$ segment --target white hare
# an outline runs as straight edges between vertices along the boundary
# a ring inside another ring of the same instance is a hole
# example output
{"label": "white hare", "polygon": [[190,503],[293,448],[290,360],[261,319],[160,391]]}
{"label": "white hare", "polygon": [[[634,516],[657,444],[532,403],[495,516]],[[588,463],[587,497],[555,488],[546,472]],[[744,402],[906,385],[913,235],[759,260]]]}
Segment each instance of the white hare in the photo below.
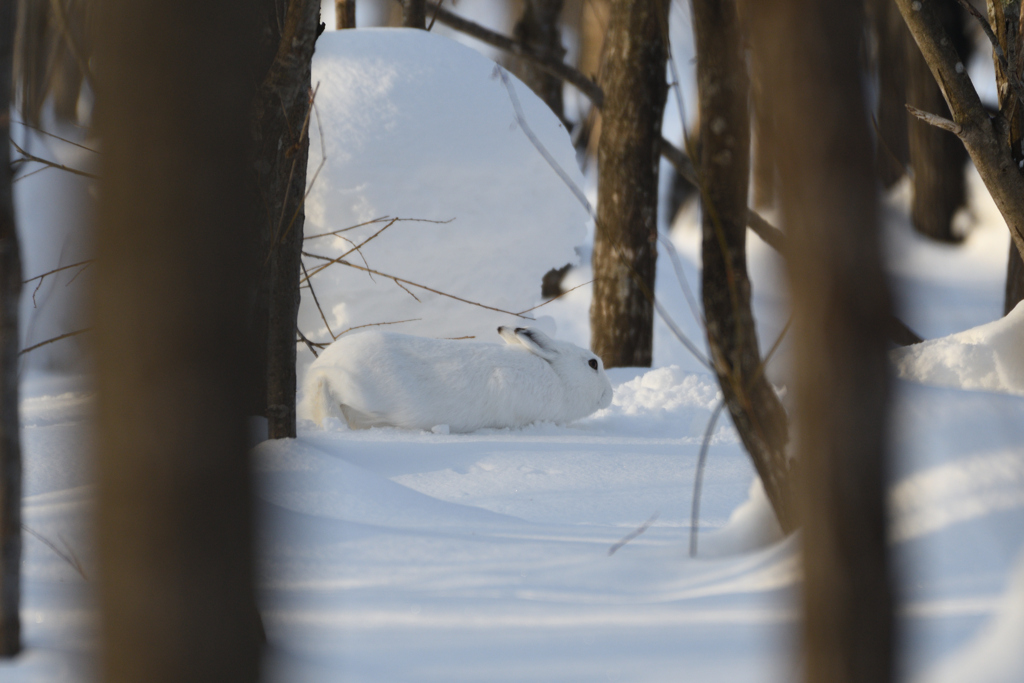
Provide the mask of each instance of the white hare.
{"label": "white hare", "polygon": [[498,332],[506,345],[436,339],[373,331],[344,337],[328,347],[310,367],[305,380],[305,396],[299,413],[322,426],[323,419],[339,409],[350,427],[357,429],[386,426],[428,430],[446,424],[451,432],[468,432],[483,428],[517,428],[540,420],[566,424],[612,404],[612,388],[599,357],[571,343],[554,340],[536,329],[499,327]]}

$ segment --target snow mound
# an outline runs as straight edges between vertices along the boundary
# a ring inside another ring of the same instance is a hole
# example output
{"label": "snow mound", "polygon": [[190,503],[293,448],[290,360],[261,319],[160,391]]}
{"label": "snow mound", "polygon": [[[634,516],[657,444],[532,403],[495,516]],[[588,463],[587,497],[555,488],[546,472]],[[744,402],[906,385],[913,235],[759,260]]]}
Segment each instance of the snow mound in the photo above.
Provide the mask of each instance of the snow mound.
{"label": "snow mound", "polygon": [[949,336],[894,350],[891,355],[899,377],[927,384],[977,390],[987,390],[1024,395],[1024,305],[1018,305],[1014,310],[1001,319]]}
{"label": "snow mound", "polygon": [[[588,425],[621,434],[699,438],[703,436],[713,411],[721,396],[717,380],[709,374],[688,372],[675,365],[637,373],[637,368],[612,369],[608,372],[614,388],[613,404],[586,421]],[[720,419],[716,438],[728,421]]]}
{"label": "snow mound", "polygon": [[[585,241],[587,213],[517,123],[510,94],[496,72],[496,64],[468,47],[424,31],[403,28],[328,32],[319,38],[312,68],[316,119],[310,123],[309,194],[306,204],[305,252],[323,257],[341,257],[355,268],[335,263],[316,273],[327,261],[307,255],[305,265],[331,331],[336,335],[355,326],[402,322],[388,329],[419,336],[492,338],[498,324],[522,324],[524,319],[442,296],[439,292],[516,314],[539,304],[541,279],[549,269],[578,261],[576,246]],[[530,129],[578,186],[583,184],[568,133],[551,110],[522,83],[509,76]],[[309,337],[328,342],[332,338],[308,290],[304,292],[298,327]],[[333,235],[319,236],[370,221],[367,225]],[[398,221],[376,236],[392,217],[418,220]]]}

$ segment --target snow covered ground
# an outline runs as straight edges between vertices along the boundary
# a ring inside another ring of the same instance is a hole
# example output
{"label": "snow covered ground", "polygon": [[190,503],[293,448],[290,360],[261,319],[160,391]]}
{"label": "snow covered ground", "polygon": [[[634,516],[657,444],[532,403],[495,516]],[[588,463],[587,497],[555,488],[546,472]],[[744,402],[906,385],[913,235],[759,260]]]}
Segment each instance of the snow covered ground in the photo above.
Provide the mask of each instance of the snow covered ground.
{"label": "snow covered ground", "polygon": [[[254,449],[261,522],[260,591],[269,644],[265,670],[273,681],[719,681],[732,683],[792,680],[799,583],[798,538],[779,538],[748,460],[726,419],[714,431],[704,478],[698,556],[688,556],[692,488],[702,437],[719,396],[716,383],[659,322],[655,334],[655,368],[611,370],[616,397],[611,407],[575,424],[447,435],[389,429],[350,431],[336,421],[323,431],[303,423],[296,441],[263,442]],[[1024,630],[1024,400],[1017,374],[990,369],[1021,366],[1024,310],[988,327],[898,353],[892,488],[892,537],[900,580],[903,669],[908,681],[1024,681],[1019,642]],[[0,679],[17,683],[85,680],[96,646],[96,610],[89,592],[96,565],[89,541],[88,515],[94,498],[87,455],[92,395],[82,378],[29,369],[23,376],[23,435],[26,461],[24,595],[26,653],[15,662],[0,664]],[[999,319],[1008,236],[972,171],[970,233],[962,246],[934,245],[911,234],[905,186],[888,197],[885,210],[891,271],[906,322],[931,340]],[[751,235],[750,258],[763,348],[769,346],[787,318],[779,258]],[[589,287],[583,287],[541,310],[558,336],[586,345]],[[698,281],[699,235],[693,206],[667,231],[691,288]],[[665,251],[659,262],[657,294],[685,333],[702,340]],[[490,263],[480,255],[478,278],[477,295],[486,295]],[[489,240],[484,228],[452,258],[474,261],[473,239]],[[783,384],[788,363],[784,347],[769,376]],[[586,283],[591,277],[586,264],[570,273],[569,285]],[[345,293],[326,283],[317,296],[342,302]],[[440,253],[424,239],[409,262]],[[496,128],[518,135],[507,110]],[[399,210],[379,206],[380,214],[401,215]],[[646,523],[645,533],[619,544]],[[388,101],[401,109],[401,93]]]}

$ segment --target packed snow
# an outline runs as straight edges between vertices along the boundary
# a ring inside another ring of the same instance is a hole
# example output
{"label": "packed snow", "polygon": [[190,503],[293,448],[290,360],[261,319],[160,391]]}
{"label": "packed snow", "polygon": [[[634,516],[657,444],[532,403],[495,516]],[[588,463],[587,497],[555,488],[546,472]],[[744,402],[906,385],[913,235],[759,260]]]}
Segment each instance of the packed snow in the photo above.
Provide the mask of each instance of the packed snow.
{"label": "packed snow", "polygon": [[[350,430],[338,419],[320,429],[304,421],[295,440],[259,442],[253,449],[261,524],[259,587],[268,644],[264,671],[273,681],[669,681],[768,682],[794,680],[799,581],[798,536],[782,537],[746,455],[725,416],[711,434],[700,509],[697,557],[688,554],[697,457],[720,395],[716,381],[658,321],[654,367],[611,369],[612,405],[576,423],[452,434],[390,428]],[[930,341],[893,354],[896,383],[890,493],[894,555],[900,580],[901,670],[914,683],[1024,680],[1019,644],[1024,628],[1024,411],[1018,337],[1022,308],[1000,321],[1007,232],[971,170],[966,243],[940,247],[911,234],[906,188],[893,192],[884,204],[892,277],[906,321]],[[326,162],[311,190],[307,237],[382,215],[448,220],[451,224],[397,223],[362,249],[366,263],[382,272],[516,312],[539,304],[539,276],[579,251],[584,263],[569,273],[570,287],[590,280],[582,212],[571,193],[526,139],[490,63],[462,47],[423,33],[363,31],[320,38],[314,69]],[[88,458],[93,391],[82,377],[28,366],[21,377],[25,462],[24,655],[0,666],[0,679],[15,683],[86,680],[95,660],[97,611],[90,591],[97,567],[88,527],[95,495]],[[419,304],[391,280],[337,265],[311,279],[332,328],[420,317],[412,330],[433,337],[494,332],[494,311],[425,295]],[[697,208],[690,206],[662,231],[680,257],[680,279],[663,247],[655,291],[680,328],[701,346],[700,324],[689,314],[680,280],[694,288],[700,277]],[[788,314],[780,259],[751,235],[749,254],[762,349],[773,343]],[[586,346],[589,287],[584,286],[540,310],[547,332]],[[557,121],[519,83],[515,84],[533,130],[574,175],[571,152]],[[303,329],[320,341],[331,337],[304,289]],[[26,182],[18,186],[27,226],[46,221],[29,207],[41,194]],[[790,360],[785,342],[768,375],[782,387]],[[53,253],[31,252],[27,276],[57,265]],[[419,62],[416,79],[403,76],[413,57]],[[464,98],[475,105],[450,107],[445,98]],[[333,256],[350,248],[338,239]]]}

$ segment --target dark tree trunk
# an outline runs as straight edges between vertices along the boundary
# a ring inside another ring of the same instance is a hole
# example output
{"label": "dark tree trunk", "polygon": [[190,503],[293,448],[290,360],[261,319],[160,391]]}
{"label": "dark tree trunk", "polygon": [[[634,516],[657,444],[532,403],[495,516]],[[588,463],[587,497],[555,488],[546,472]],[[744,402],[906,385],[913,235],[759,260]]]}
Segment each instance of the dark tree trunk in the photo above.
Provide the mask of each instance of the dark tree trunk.
{"label": "dark tree trunk", "polygon": [[[914,192],[912,208],[912,220],[917,231],[934,239],[949,242],[961,241],[962,237],[954,233],[952,223],[955,212],[965,203],[964,166],[968,156],[963,144],[956,136],[912,117],[909,126],[909,140],[910,160],[914,175]],[[907,101],[919,109],[947,118],[951,116],[943,95],[920,51],[912,41],[906,41],[907,67]],[[939,14],[947,35],[963,64],[967,63],[967,43],[961,9],[954,3],[933,3],[932,10]]]}
{"label": "dark tree trunk", "polygon": [[99,589],[103,680],[156,683],[256,681],[261,646],[254,593],[252,492],[244,400],[251,371],[248,328],[256,232],[248,183],[251,140],[246,129],[254,96],[252,73],[257,32],[249,1],[163,3],[152,0],[105,0],[97,4],[96,67],[101,100],[96,128],[103,146],[97,232],[97,269],[94,291],[95,341],[98,400],[97,428]]}
{"label": "dark tree trunk", "polygon": [[[562,45],[558,22],[563,6],[563,0],[525,0],[523,14],[514,27],[513,35],[516,41],[527,46],[538,53],[559,61],[563,61],[566,51]],[[510,61],[510,67],[515,74],[538,95],[565,124],[563,100],[563,84],[561,79],[540,69],[534,62],[514,57]]]}
{"label": "dark tree trunk", "polygon": [[274,16],[277,6],[274,2],[265,4],[264,25],[271,27],[272,40],[264,42],[263,50],[273,55],[269,68],[263,73],[254,106],[253,131],[255,158],[252,167],[256,169],[259,199],[255,203],[259,212],[258,224],[263,232],[263,252],[260,256],[260,295],[257,307],[256,337],[266,339],[265,356],[266,377],[265,410],[270,438],[287,438],[296,436],[295,396],[296,392],[296,327],[300,298],[299,285],[304,217],[303,203],[305,191],[308,152],[310,116],[310,81],[311,63],[319,22],[319,3],[314,0],[290,0],[280,16]]}
{"label": "dark tree trunk", "polygon": [[731,0],[693,0],[693,21],[697,55],[697,73],[701,127],[700,179],[703,184],[702,237],[702,292],[708,340],[712,363],[733,421],[756,468],[783,529],[788,532],[796,527],[792,510],[791,479],[786,450],[788,431],[786,413],[764,374],[750,302],[751,288],[746,266],[745,246],[749,176],[750,125],[747,106],[749,86],[735,3]]}
{"label": "dark tree trunk", "polygon": [[907,49],[917,49],[895,4],[890,0],[871,0],[867,4],[877,45],[876,66],[879,90],[876,117],[877,124],[875,157],[878,174],[884,187],[889,188],[902,178],[910,160],[908,133],[909,118],[905,105],[907,101]]}
{"label": "dark tree trunk", "polygon": [[[994,57],[996,76],[999,98],[999,108],[1007,117],[1008,121],[1006,142],[1019,173],[1022,169],[1021,163],[1024,159],[1021,143],[1024,126],[1021,108],[1012,95],[1007,75],[1000,65],[998,58]],[[1018,34],[1021,27],[1014,18],[1020,16],[1021,4],[1019,0],[1010,0],[1005,3],[988,3],[988,13],[990,22],[1005,54],[1012,54],[1019,42]],[[1004,300],[1004,315],[1010,312],[1024,297],[1024,263],[1016,247],[1011,243],[1009,250]]]}
{"label": "dark tree trunk", "polygon": [[18,393],[18,366],[19,344],[18,315],[22,276],[12,193],[12,175],[10,163],[10,97],[12,90],[12,63],[14,32],[14,2],[0,3],[0,121],[0,139],[2,143],[0,162],[0,657],[14,657],[21,649],[19,608],[20,596],[22,463],[21,459]]}
{"label": "dark tree trunk", "polygon": [[336,30],[356,28],[356,0],[335,0],[336,22]]}
{"label": "dark tree trunk", "polygon": [[667,90],[665,75],[667,51],[661,34],[669,3],[665,0],[612,0],[601,85],[605,96],[602,112],[602,132],[598,150],[599,180],[597,223],[593,256],[594,286],[590,314],[592,347],[607,367],[650,366],[652,357],[653,327],[653,299],[656,254],[658,186],[662,118]]}
{"label": "dark tree trunk", "polygon": [[1024,262],[1012,241],[1009,248],[1007,275],[1004,300],[1004,316],[1013,310],[1020,301],[1024,300]]}
{"label": "dark tree trunk", "polygon": [[401,0],[402,6],[402,26],[411,28],[426,29],[426,21],[425,0]]}
{"label": "dark tree trunk", "polygon": [[751,25],[763,38],[754,60],[771,86],[777,106],[775,120],[778,145],[788,153],[779,157],[782,214],[787,232],[787,257],[794,311],[799,479],[798,516],[803,532],[805,680],[814,683],[885,683],[894,677],[893,604],[886,522],[886,468],[889,379],[885,326],[889,316],[889,297],[882,260],[872,139],[865,113],[859,46],[863,18],[858,3],[821,3],[816,0],[749,0],[757,18]]}

